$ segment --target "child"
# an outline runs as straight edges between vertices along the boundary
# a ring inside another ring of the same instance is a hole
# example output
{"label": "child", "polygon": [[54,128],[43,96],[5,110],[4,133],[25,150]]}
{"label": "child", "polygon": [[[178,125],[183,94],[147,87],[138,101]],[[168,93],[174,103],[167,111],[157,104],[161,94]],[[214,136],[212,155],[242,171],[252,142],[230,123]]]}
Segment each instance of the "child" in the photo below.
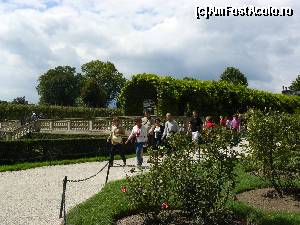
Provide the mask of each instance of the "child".
{"label": "child", "polygon": [[163,135],[164,127],[159,123],[161,122],[159,118],[156,118],[155,121],[155,125],[153,130],[154,136],[154,149],[158,149],[158,147],[161,143],[162,135]]}
{"label": "child", "polygon": [[226,119],[227,117],[224,118],[223,116],[220,116],[220,126],[225,127],[226,127]]}
{"label": "child", "polygon": [[137,161],[137,165],[138,167],[142,166],[143,160],[142,154],[144,142],[145,144],[148,140],[147,135],[148,137],[148,133],[147,130],[142,124],[142,118],[140,117],[139,116],[136,120],[136,124],[133,128],[130,135],[126,141],[125,144],[127,144],[130,140],[134,138],[136,139],[135,144],[136,153]]}
{"label": "child", "polygon": [[226,122],[226,127],[227,129],[231,129],[231,123],[232,121],[230,116],[228,116]]}
{"label": "child", "polygon": [[113,120],[113,124],[111,130],[110,136],[108,137],[107,142],[111,142],[112,146],[110,152],[109,166],[113,166],[114,156],[116,151],[119,151],[119,153],[123,161],[125,167],[126,163],[126,160],[124,152],[121,145],[122,143],[122,135],[126,134],[125,133],[124,130],[121,126],[120,120],[118,118],[114,118]]}

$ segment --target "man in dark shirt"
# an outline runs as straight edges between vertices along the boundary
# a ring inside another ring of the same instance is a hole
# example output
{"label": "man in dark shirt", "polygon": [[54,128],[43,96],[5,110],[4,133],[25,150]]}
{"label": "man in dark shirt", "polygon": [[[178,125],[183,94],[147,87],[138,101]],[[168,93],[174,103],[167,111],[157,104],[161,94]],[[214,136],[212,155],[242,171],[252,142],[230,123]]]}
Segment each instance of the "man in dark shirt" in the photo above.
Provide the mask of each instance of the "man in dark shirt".
{"label": "man in dark shirt", "polygon": [[193,113],[193,115],[189,123],[189,131],[193,132],[192,133],[192,141],[194,142],[198,142],[198,141],[200,134],[200,133],[202,129],[202,125],[203,123],[199,116],[198,112],[194,110]]}

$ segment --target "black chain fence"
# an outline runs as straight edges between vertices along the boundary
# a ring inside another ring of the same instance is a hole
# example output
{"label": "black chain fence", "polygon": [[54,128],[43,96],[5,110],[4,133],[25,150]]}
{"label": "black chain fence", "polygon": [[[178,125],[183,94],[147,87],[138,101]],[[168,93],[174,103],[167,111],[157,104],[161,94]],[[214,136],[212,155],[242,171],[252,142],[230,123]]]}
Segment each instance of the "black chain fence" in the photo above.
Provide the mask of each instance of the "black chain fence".
{"label": "black chain fence", "polygon": [[106,178],[106,180],[105,184],[107,183],[109,174],[110,166],[109,162],[107,162],[98,172],[88,177],[81,179],[72,180],[65,176],[63,180],[63,190],[61,200],[59,217],[60,219],[63,218],[64,223],[62,224],[66,225],[67,224],[66,207],[66,201],[65,203],[66,198],[66,194],[67,184],[68,182],[73,183],[77,183],[86,181],[95,177],[99,174],[108,166]]}

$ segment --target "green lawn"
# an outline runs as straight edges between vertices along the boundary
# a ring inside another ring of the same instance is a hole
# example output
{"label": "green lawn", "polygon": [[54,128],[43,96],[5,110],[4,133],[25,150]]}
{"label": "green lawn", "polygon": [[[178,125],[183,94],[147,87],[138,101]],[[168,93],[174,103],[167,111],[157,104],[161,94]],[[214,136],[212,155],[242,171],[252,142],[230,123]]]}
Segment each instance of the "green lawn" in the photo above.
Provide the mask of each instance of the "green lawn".
{"label": "green lawn", "polygon": [[[63,165],[80,163],[91,162],[97,162],[104,161],[108,160],[108,157],[93,157],[89,158],[82,158],[78,159],[62,160],[53,161],[35,162],[29,162],[16,164],[8,165],[0,165],[0,172],[13,171],[30,169],[38,167],[48,166]],[[135,156],[135,154],[130,154],[125,156],[128,158],[136,157]],[[121,159],[119,155],[116,155],[115,158],[117,160]]]}
{"label": "green lawn", "polygon": [[[70,211],[67,218],[68,224],[77,225],[109,225],[119,218],[129,215],[141,210],[143,209],[134,209],[129,206],[124,193],[121,192],[121,186],[126,185],[127,181],[125,180],[119,180],[121,181],[110,182],[96,195],[72,209]],[[236,215],[249,221],[255,221],[255,225],[300,225],[300,214],[292,213],[267,213],[253,208],[245,204],[235,201],[230,201],[228,204],[230,208],[234,211]],[[240,166],[238,166],[237,171],[239,181],[235,190],[235,194],[252,189],[258,188],[267,187],[267,183],[252,175],[246,174]]]}

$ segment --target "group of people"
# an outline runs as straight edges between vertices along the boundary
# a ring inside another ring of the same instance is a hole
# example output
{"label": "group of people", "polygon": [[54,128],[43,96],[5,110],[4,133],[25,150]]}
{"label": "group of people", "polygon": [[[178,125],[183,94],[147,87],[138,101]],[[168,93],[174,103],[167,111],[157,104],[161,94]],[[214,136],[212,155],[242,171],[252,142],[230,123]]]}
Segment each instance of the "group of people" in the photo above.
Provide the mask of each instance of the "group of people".
{"label": "group of people", "polygon": [[[135,122],[135,126],[133,127],[131,132],[125,143],[134,142],[137,160],[137,165],[138,167],[142,166],[143,162],[143,149],[150,146],[154,149],[158,148],[164,140],[166,140],[175,133],[179,132],[180,129],[178,123],[174,119],[170,112],[166,114],[166,122],[162,126],[160,118],[152,118],[149,111],[145,111],[144,117],[140,117],[136,118]],[[236,131],[240,131],[241,117],[240,115],[235,115],[232,117],[226,117],[220,116],[219,124],[215,124],[211,116],[207,116],[204,122],[200,119],[198,111],[193,111],[192,117],[189,121],[188,132],[191,133],[192,141],[198,142],[199,138],[201,134],[202,130],[212,129],[219,126]],[[110,152],[110,157],[109,162],[110,166],[113,166],[114,156],[117,151],[119,152],[125,167],[126,163],[126,159],[124,151],[122,147],[123,142],[123,138],[125,134],[125,130],[122,126],[119,118],[114,118],[111,131],[107,141],[111,143],[112,145]]]}

